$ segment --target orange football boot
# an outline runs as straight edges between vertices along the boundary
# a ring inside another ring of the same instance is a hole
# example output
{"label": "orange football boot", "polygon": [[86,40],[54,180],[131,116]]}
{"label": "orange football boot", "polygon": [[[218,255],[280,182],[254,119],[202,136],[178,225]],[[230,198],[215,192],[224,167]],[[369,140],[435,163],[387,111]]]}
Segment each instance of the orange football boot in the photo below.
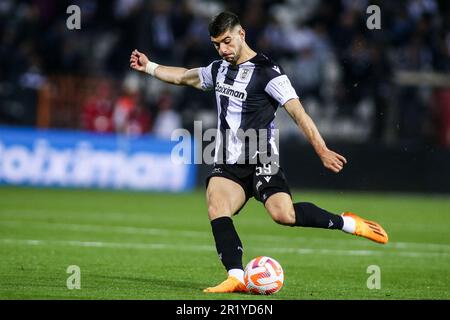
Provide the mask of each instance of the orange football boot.
{"label": "orange football boot", "polygon": [[245,285],[235,277],[233,276],[228,276],[228,278],[224,281],[218,285],[214,287],[210,287],[203,290],[203,292],[212,293],[222,293],[243,292],[248,292],[248,291]]}
{"label": "orange football boot", "polygon": [[366,220],[360,217],[353,213],[349,212],[346,212],[341,215],[351,217],[355,220],[356,224],[355,232],[352,234],[363,237],[378,243],[385,244],[388,242],[388,236],[384,229],[376,222]]}

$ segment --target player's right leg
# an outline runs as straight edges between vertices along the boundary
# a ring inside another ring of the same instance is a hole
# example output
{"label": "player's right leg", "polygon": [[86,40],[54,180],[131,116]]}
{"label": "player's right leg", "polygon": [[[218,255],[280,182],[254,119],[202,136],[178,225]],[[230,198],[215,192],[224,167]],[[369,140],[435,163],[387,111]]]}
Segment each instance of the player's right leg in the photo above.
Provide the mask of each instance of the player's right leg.
{"label": "player's right leg", "polygon": [[334,214],[323,209],[311,203],[305,202],[292,203],[290,195],[284,192],[279,192],[270,196],[264,204],[266,208],[273,220],[280,224],[292,226],[311,227],[315,228],[338,229],[351,234],[363,237],[381,244],[386,244],[388,241],[388,235],[381,225],[376,222],[367,220],[360,217],[355,214],[348,212],[341,215]]}
{"label": "player's right leg", "polygon": [[388,242],[388,235],[381,225],[377,222],[364,219],[353,213],[349,212],[346,212],[341,215],[344,221],[343,231],[351,234],[369,239],[378,243],[385,244]]}
{"label": "player's right leg", "polygon": [[355,235],[363,237],[381,244],[386,244],[388,241],[388,236],[382,226],[376,222],[364,219],[352,213],[348,212],[341,215],[335,214],[321,208],[312,203],[306,202],[301,202],[293,203],[288,185],[282,169],[280,167],[276,174],[269,176],[263,176],[255,174],[253,183],[256,198],[264,204],[268,212],[275,222],[283,225],[331,229],[337,229]]}
{"label": "player's right leg", "polygon": [[242,208],[246,201],[246,196],[242,186],[237,183],[227,178],[214,176],[209,179],[206,195],[208,208],[208,213],[213,233],[218,254],[222,262],[228,273],[228,278],[217,286],[204,289],[204,292],[215,293],[240,292],[246,292],[247,290],[244,284],[242,259],[243,247],[238,235],[234,227],[231,217]]}

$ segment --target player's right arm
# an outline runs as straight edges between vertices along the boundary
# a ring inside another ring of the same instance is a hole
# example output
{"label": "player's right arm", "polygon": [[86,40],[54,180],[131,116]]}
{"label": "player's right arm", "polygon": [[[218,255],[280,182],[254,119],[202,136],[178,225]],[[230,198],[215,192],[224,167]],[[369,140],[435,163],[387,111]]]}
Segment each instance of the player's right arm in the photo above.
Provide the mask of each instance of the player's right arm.
{"label": "player's right arm", "polygon": [[145,72],[149,73],[156,78],[167,83],[178,85],[190,86],[198,89],[202,89],[202,87],[198,68],[193,69],[189,69],[177,67],[158,65],[150,61],[145,54],[142,53],[137,50],[134,50],[131,55],[130,60],[130,67],[138,71]]}

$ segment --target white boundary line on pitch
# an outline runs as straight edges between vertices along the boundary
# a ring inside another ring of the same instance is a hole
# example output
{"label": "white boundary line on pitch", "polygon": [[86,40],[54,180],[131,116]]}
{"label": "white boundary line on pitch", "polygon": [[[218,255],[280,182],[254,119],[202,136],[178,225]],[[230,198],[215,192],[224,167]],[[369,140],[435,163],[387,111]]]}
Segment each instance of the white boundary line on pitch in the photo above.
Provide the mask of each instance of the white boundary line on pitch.
{"label": "white boundary line on pitch", "polygon": [[[184,236],[194,238],[208,238],[212,237],[210,233],[205,231],[174,230],[174,229],[155,228],[116,226],[109,225],[105,226],[82,224],[60,223],[55,223],[39,221],[30,221],[29,225],[39,225],[39,227],[47,229],[58,229],[83,232],[95,232],[129,234],[139,234],[161,236],[172,236],[175,234],[178,236]],[[349,245],[349,239],[345,240],[329,239],[314,237],[304,237],[300,236],[295,238],[279,235],[267,235],[245,234],[245,237],[263,240],[277,240],[284,239],[290,241],[328,243],[339,243]],[[391,242],[385,247],[391,249],[411,249],[416,248],[424,250],[450,251],[450,245],[442,244],[423,243],[401,242]],[[0,225],[22,225],[27,222],[12,220],[0,220]],[[352,238],[351,245],[362,245],[366,246],[367,244],[361,241],[353,241],[357,239]]]}
{"label": "white boundary line on pitch", "polygon": [[[64,240],[51,240],[7,239],[0,239],[2,244],[41,246],[57,245],[62,246],[69,246],[95,248],[131,249],[163,250],[192,251],[207,251],[214,252],[215,248],[211,245],[187,245],[160,243],[123,243],[92,241]],[[256,251],[261,252],[285,253],[306,254],[344,255],[349,256],[398,256],[414,258],[432,257],[443,258],[450,258],[450,253],[416,252],[395,252],[368,250],[345,250],[301,248],[281,248],[261,247],[257,248],[253,247],[248,250],[252,252]]]}

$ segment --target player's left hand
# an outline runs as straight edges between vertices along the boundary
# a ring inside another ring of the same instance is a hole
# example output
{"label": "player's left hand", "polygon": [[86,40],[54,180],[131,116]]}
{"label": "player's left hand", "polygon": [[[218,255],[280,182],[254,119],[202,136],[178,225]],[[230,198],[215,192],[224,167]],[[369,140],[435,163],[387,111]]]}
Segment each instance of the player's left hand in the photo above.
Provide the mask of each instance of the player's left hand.
{"label": "player's left hand", "polygon": [[324,166],[332,171],[336,173],[340,172],[343,168],[344,164],[348,163],[347,162],[346,158],[339,154],[335,152],[328,149],[327,149],[319,155],[321,159]]}

